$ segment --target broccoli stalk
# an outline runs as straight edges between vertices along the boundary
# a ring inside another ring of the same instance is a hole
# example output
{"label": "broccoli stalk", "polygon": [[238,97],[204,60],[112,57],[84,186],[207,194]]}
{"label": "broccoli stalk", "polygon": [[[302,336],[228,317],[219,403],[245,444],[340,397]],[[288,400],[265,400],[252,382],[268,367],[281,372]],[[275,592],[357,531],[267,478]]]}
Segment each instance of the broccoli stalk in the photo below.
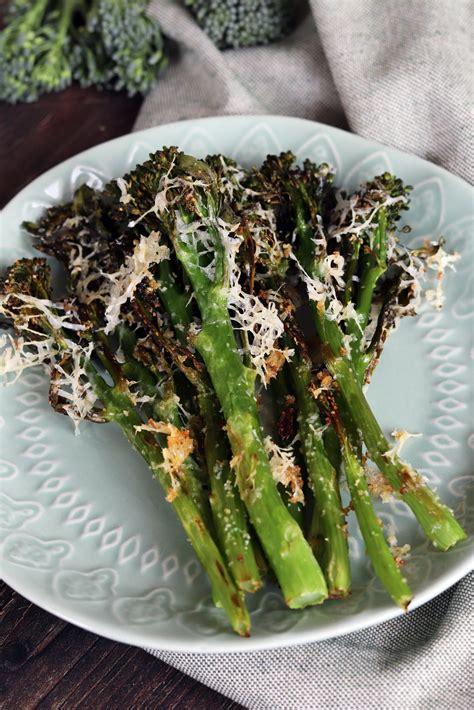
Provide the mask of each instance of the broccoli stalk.
{"label": "broccoli stalk", "polygon": [[[199,508],[182,485],[175,496],[171,501],[171,505],[180,521],[197,556],[210,581],[214,603],[225,611],[235,631],[240,635],[249,636],[250,620],[242,596],[229,571],[226,562],[212,536]],[[166,492],[170,492],[171,482],[163,467],[163,456],[158,446],[153,445],[147,437],[136,429],[143,424],[143,420],[138,416],[127,395],[96,380],[94,385],[102,401],[106,404],[105,415],[108,420],[117,423],[131,444],[142,456]]]}
{"label": "broccoli stalk", "polygon": [[350,591],[351,579],[347,537],[347,527],[342,507],[336,470],[329,460],[322,436],[322,425],[318,405],[310,390],[312,383],[311,365],[298,353],[288,365],[298,408],[298,429],[311,487],[314,493],[315,502],[311,527],[313,534],[311,541],[325,574],[330,596],[334,598],[347,596]]}
{"label": "broccoli stalk", "polygon": [[[133,312],[128,313],[129,325],[122,323],[117,328],[121,353],[125,360],[121,367],[129,380],[138,383],[142,394],[149,400],[142,405],[147,418],[168,422],[179,428],[181,424],[176,391],[179,385],[173,368],[178,369],[191,384],[205,428],[206,462],[200,467],[191,455],[181,464],[189,483],[190,493],[209,527],[215,528],[218,543],[228,562],[237,585],[245,591],[255,591],[261,584],[252,546],[249,541],[245,512],[228,465],[228,445],[218,402],[203,371],[203,367],[187,349],[187,332],[191,322],[190,299],[180,286],[168,261],[162,261],[155,267],[157,280],[138,289],[133,298]],[[101,195],[83,187],[77,191],[71,204],[49,210],[38,225],[28,225],[28,229],[37,236],[39,248],[62,259],[70,275],[70,286],[74,292],[86,294],[102,283],[105,274],[116,272],[125,255],[116,248],[116,240],[123,240],[127,222],[120,211],[111,220],[110,201],[116,198],[117,185],[114,181]],[[102,341],[110,340],[104,333],[105,315],[97,304],[98,300],[85,305],[87,317],[95,323]],[[203,487],[203,468],[207,471],[211,492],[210,501]],[[171,321],[167,329],[159,322],[164,315],[160,304],[165,306]],[[86,258],[87,267],[78,270],[75,265],[78,252]],[[148,334],[145,342],[138,342],[132,327]],[[64,231],[64,221],[77,225]],[[212,441],[216,444],[218,455],[212,451]],[[160,396],[157,398],[157,387],[161,381]],[[166,358],[171,358],[171,366],[167,363]]]}
{"label": "broccoli stalk", "polygon": [[[312,381],[312,365],[303,347],[302,338],[293,337],[297,351],[286,365],[296,399],[298,431],[308,475],[308,481],[314,493],[314,507],[309,538],[324,572],[330,597],[344,597],[350,592],[351,579],[346,527],[336,470],[328,456],[322,434],[323,428],[320,417],[318,405],[311,391]],[[254,193],[253,199],[257,200],[261,206],[276,210],[276,224],[283,223],[287,212],[287,196],[291,187],[291,168],[294,158],[289,152],[278,157],[268,156],[260,171],[254,171],[249,184]],[[269,254],[276,254],[265,259],[264,272],[275,293],[284,294],[290,261],[276,249],[268,249]],[[249,240],[257,229],[258,222],[254,224],[251,204],[246,213]],[[319,188],[321,200],[325,200],[329,182],[327,173],[322,171]],[[287,311],[285,299],[278,298],[282,318],[288,322],[292,320]],[[282,242],[286,239],[287,234],[281,234]],[[288,328],[291,333],[295,328]],[[292,343],[287,339],[287,346]]]}
{"label": "broccoli stalk", "polygon": [[[273,411],[279,415],[272,427],[272,437],[280,445],[286,446],[290,451],[292,456],[302,473],[302,478],[305,479],[304,462],[297,449],[292,443],[298,433],[297,428],[296,413],[290,403],[294,395],[287,384],[286,369],[284,366],[270,383],[270,392]],[[293,501],[287,487],[279,486],[281,496],[291,514],[298,524],[304,531],[304,513],[303,506],[306,502]]]}
{"label": "broccoli stalk", "polygon": [[[168,499],[176,513],[198,557],[210,580],[215,603],[224,609],[235,631],[242,635],[249,635],[250,621],[241,593],[236,586],[201,512],[190,493],[188,475],[180,477],[180,485],[175,485],[152,427],[145,425],[135,405],[129,389],[130,385],[117,359],[92,340],[93,334],[87,323],[82,323],[73,306],[69,304],[63,315],[51,301],[51,272],[44,259],[23,259],[11,266],[0,288],[0,311],[15,328],[20,337],[12,347],[14,360],[15,350],[23,347],[22,336],[28,335],[40,345],[48,339],[47,357],[42,362],[50,364],[53,379],[58,367],[64,370],[70,356],[80,364],[81,388],[87,380],[89,398],[91,389],[101,404],[100,413],[102,420],[117,423],[131,444],[142,456],[168,495]],[[100,373],[92,357],[93,350],[114,381],[109,385]],[[79,384],[77,375],[73,387],[77,388]],[[93,349],[87,348],[86,343],[93,343]],[[49,344],[49,339],[54,340],[54,345]]]}
{"label": "broccoli stalk", "polygon": [[226,249],[219,232],[219,212],[214,173],[206,164],[187,156],[162,153],[162,173],[185,184],[187,206],[193,213],[181,207],[179,216],[184,225],[196,219],[205,222],[214,253],[215,263],[210,278],[205,270],[197,247],[181,233],[175,221],[167,211],[162,217],[176,253],[192,285],[202,318],[202,328],[193,340],[204,361],[224,414],[227,432],[233,453],[233,463],[241,496],[245,504],[251,521],[280,584],[287,604],[292,608],[299,608],[324,601],[327,595],[326,583],[312,552],[301,531],[282,501],[275,485],[264,444],[255,398],[255,371],[245,366],[238,351],[228,309],[229,276]]}
{"label": "broccoli stalk", "polygon": [[[465,533],[450,511],[431,490],[420,475],[396,455],[392,455],[390,446],[371,410],[363,392],[358,375],[344,345],[344,333],[336,319],[331,315],[329,299],[325,300],[324,296],[313,303],[312,311],[316,329],[325,349],[324,355],[327,368],[336,381],[347,412],[345,419],[355,421],[369,455],[399,497],[410,507],[425,533],[435,546],[445,550],[465,538]],[[320,252],[315,247],[314,234],[321,234],[321,225],[314,217],[319,214],[318,206],[307,183],[294,181],[290,195],[296,216],[295,220],[299,243],[297,258],[311,280],[319,287],[327,285],[327,278],[323,271],[322,260],[325,256],[324,251]],[[368,289],[364,289],[359,300],[361,314],[365,317],[368,310],[367,300],[373,291],[374,276],[370,275],[365,283]],[[376,226],[376,235],[370,238],[383,241],[387,231]],[[385,175],[380,179],[392,186],[392,176]],[[376,274],[379,268],[368,268]]]}
{"label": "broccoli stalk", "polygon": [[353,506],[365,545],[367,553],[376,574],[381,581],[392,598],[400,607],[406,610],[412,598],[411,590],[402,575],[390,548],[385,539],[381,522],[375,512],[368,487],[364,469],[347,435],[336,408],[332,407],[332,418],[337,433],[340,438],[344,468]]}
{"label": "broccoli stalk", "polygon": [[[139,308],[145,326],[156,340],[159,346],[164,347],[173,359],[174,363],[185,376],[196,391],[198,408],[204,424],[204,449],[207,469],[211,491],[209,500],[218,541],[220,546],[226,557],[233,577],[238,587],[243,591],[254,592],[262,585],[248,529],[245,509],[236,488],[233,475],[229,464],[230,452],[218,401],[204,373],[200,371],[190,352],[183,346],[179,347],[163,334],[158,331],[151,315],[145,312],[144,306],[140,303]],[[159,298],[167,303],[172,323],[182,342],[185,342],[185,331],[189,328],[190,318],[187,307],[182,300],[183,295],[176,283],[167,264],[166,268],[160,268],[161,278],[159,284]],[[174,417],[179,417],[174,396],[169,402],[168,407],[174,407]]]}
{"label": "broccoli stalk", "polygon": [[205,424],[204,447],[211,488],[210,502],[218,538],[224,551],[233,577],[239,589],[252,593],[261,587],[261,579],[250,536],[248,529],[245,508],[235,486],[235,480],[230,464],[230,453],[226,438],[221,434],[224,423],[216,413],[218,403],[208,390],[201,391],[198,397],[199,408]]}
{"label": "broccoli stalk", "polygon": [[[327,367],[336,380],[347,409],[356,421],[369,455],[393,489],[395,494],[409,506],[417,519],[425,534],[439,549],[446,550],[465,538],[466,534],[455,518],[451,510],[441,502],[439,498],[425,482],[421,475],[408,464],[392,453],[391,448],[366,399],[350,360],[346,356],[335,355],[332,347],[326,358]],[[319,324],[320,333],[328,332],[327,324]],[[322,315],[317,315],[318,320],[322,320]]]}

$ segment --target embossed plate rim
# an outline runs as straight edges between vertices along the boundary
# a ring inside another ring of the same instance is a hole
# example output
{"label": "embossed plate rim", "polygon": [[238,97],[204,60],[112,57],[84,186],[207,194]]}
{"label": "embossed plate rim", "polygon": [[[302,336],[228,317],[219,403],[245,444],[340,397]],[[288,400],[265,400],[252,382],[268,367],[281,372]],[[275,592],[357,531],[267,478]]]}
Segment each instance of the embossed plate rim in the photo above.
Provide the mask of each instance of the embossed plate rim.
{"label": "embossed plate rim", "polygon": [[[142,636],[139,629],[130,628],[108,621],[104,622],[75,607],[70,610],[58,609],[53,596],[46,596],[43,591],[36,592],[34,586],[16,583],[15,574],[4,574],[3,578],[7,584],[34,603],[61,618],[92,632],[99,633],[113,640],[156,649],[199,653],[228,651],[240,652],[306,643],[338,636],[382,622],[403,614],[396,607],[369,609],[360,614],[346,617],[337,621],[325,621],[320,627],[291,630],[284,635],[274,634],[265,638],[254,637],[244,641],[235,637],[201,638],[181,640],[162,638],[157,630],[156,642]],[[264,116],[229,116],[187,120],[155,127],[117,138],[82,152],[44,173],[21,191],[4,209],[4,214],[21,206],[27,194],[34,191],[37,196],[56,177],[68,175],[73,167],[85,164],[98,150],[113,151],[118,147],[128,156],[135,143],[155,141],[156,147],[160,147],[160,139],[155,137],[163,130],[183,130],[187,126],[192,131],[193,127],[212,128],[213,124],[228,123],[230,132],[233,125],[248,126],[246,137],[259,122],[274,124],[289,123],[294,130],[299,125],[311,128],[314,132],[334,136],[336,147],[338,136],[355,143],[369,152],[380,149],[388,150],[390,155],[417,162],[430,168],[434,175],[442,175],[464,191],[469,187],[462,179],[418,157],[324,124],[290,117]],[[452,566],[444,572],[428,587],[417,594],[411,609],[417,608],[456,582],[471,569],[470,558],[452,561]]]}

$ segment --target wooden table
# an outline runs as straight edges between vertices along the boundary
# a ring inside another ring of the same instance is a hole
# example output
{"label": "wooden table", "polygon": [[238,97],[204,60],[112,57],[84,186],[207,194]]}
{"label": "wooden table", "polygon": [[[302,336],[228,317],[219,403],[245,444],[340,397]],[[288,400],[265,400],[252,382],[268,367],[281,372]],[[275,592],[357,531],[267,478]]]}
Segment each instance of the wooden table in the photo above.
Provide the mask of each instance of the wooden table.
{"label": "wooden table", "polygon": [[[30,603],[5,585],[0,583],[0,708],[7,710],[37,708],[91,708],[95,710],[115,708],[180,709],[236,710],[240,706],[156,659],[142,650],[106,640],[60,620]],[[122,95],[73,87],[59,94],[46,96],[35,104],[12,106],[0,105],[0,203],[1,207],[29,182],[49,168],[84,149],[130,131],[140,106],[140,99],[129,99]]]}

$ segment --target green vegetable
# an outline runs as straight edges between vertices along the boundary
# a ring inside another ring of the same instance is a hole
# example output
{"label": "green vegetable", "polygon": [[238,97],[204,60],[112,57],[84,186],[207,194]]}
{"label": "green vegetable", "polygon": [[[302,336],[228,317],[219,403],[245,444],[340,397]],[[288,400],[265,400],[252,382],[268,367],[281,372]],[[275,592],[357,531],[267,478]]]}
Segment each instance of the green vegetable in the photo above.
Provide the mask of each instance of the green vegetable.
{"label": "green vegetable", "polygon": [[216,46],[222,49],[229,48],[248,47],[270,43],[283,37],[291,30],[294,13],[294,3],[290,0],[185,0],[185,4],[189,7],[199,24]]}
{"label": "green vegetable", "polygon": [[[30,349],[41,356],[43,365],[49,365],[51,374],[51,401],[57,405],[60,397],[64,400],[71,416],[114,422],[118,424],[133,447],[141,454],[164,489],[211,583],[214,601],[225,610],[235,631],[242,635],[249,635],[250,622],[243,598],[232,578],[225,560],[217,546],[202,510],[195,499],[198,482],[191,466],[181,469],[179,486],[173,478],[172,468],[166,465],[164,455],[155,434],[155,427],[145,424],[137,408],[137,400],[132,381],[128,380],[117,355],[113,355],[105,344],[96,341],[94,351],[89,345],[94,342],[94,332],[90,330],[90,322],[82,322],[79,313],[71,303],[61,308],[51,301],[51,273],[45,259],[22,259],[11,266],[0,286],[0,312],[12,324],[23,339],[29,339]],[[165,409],[171,405],[171,418],[178,424],[172,398],[162,396],[161,401],[162,414],[166,417]],[[11,359],[3,362],[3,372],[11,372],[19,353],[18,349],[10,351]],[[114,382],[108,384],[99,372],[93,351]],[[24,340],[19,340],[17,348],[24,348]]]}
{"label": "green vegetable", "polygon": [[[336,470],[327,454],[323,438],[324,428],[317,403],[311,391],[313,383],[311,361],[305,349],[301,347],[302,352],[295,353],[286,366],[296,399],[298,431],[308,476],[308,482],[314,494],[314,509],[309,539],[324,572],[330,597],[344,597],[350,592],[351,579],[345,517],[343,513]],[[287,242],[291,239],[292,226],[285,222],[290,212],[288,197],[292,191],[291,183],[298,179],[297,171],[293,168],[293,157],[289,152],[278,157],[268,156],[261,169],[253,172],[249,184],[261,206],[271,210],[276,209],[276,224],[280,226],[280,239]],[[280,292],[284,288],[290,263],[284,255],[274,248],[268,248],[268,255],[261,260],[264,277],[270,275],[273,289]],[[325,202],[330,185],[330,176],[323,170],[319,180],[318,195],[321,207]],[[247,219],[249,238],[258,228],[258,224],[252,225],[252,207],[249,206]],[[300,338],[296,338],[295,343],[299,349],[302,344]],[[283,317],[291,320],[285,312],[285,305],[283,309]],[[286,344],[291,347],[291,339],[287,339]],[[256,280],[260,276],[257,269]],[[258,233],[261,239],[261,228]]]}
{"label": "green vegetable", "polygon": [[[363,392],[360,382],[367,366],[367,360],[362,360],[362,377],[358,377],[356,369],[359,365],[361,336],[357,337],[358,346],[352,362],[344,335],[353,336],[352,315],[344,321],[338,306],[338,288],[327,275],[333,256],[328,250],[330,239],[326,237],[316,244],[313,236],[316,230],[320,236],[322,226],[318,219],[317,193],[320,181],[319,169],[306,162],[306,178],[294,182],[290,195],[296,215],[296,230],[300,240],[297,257],[304,270],[308,290],[314,289],[312,309],[315,327],[325,349],[325,364],[334,378],[350,419],[356,424],[360,442],[366,445],[369,455],[393,489],[396,496],[401,498],[411,509],[425,533],[437,548],[447,549],[466,537],[464,532],[449,509],[443,505],[418,473],[396,455],[391,455],[391,448],[372,412]],[[377,279],[385,270],[384,264],[388,250],[387,212],[393,222],[399,217],[401,209],[406,208],[406,191],[400,183],[389,174],[384,174],[371,183],[362,197],[362,205],[352,204],[351,233],[362,239],[364,246],[362,253],[370,254],[375,263],[368,264],[364,258],[362,277],[358,300],[359,329],[365,329]],[[338,226],[331,232],[336,238],[348,233],[346,226]],[[394,319],[395,308],[392,313],[382,310],[380,318]],[[392,245],[395,255],[398,247],[392,236]],[[412,276],[412,295],[417,287]],[[370,271],[370,278],[363,278]],[[349,332],[344,333],[344,324]]]}
{"label": "green vegetable", "polygon": [[74,11],[80,4],[79,0],[64,0],[60,9],[55,9],[55,4],[45,0],[37,0],[22,9],[19,5],[15,11],[10,14],[8,24],[0,35],[0,99],[15,103],[19,101],[35,101],[41,94],[62,89],[71,84],[73,71],[70,61],[71,50],[69,33]]}
{"label": "green vegetable", "polygon": [[314,523],[317,527],[318,533],[312,544],[324,570],[330,595],[334,598],[347,596],[350,591],[351,580],[347,539],[347,527],[341,501],[336,471],[329,459],[324,446],[321,419],[317,403],[310,391],[311,381],[311,368],[302,356],[297,354],[289,366],[298,409],[298,423],[303,452],[307,467],[310,484],[315,496]]}
{"label": "green vegetable", "polygon": [[412,598],[412,593],[401,572],[393,553],[385,539],[382,524],[375,512],[371,498],[364,470],[345,432],[341,422],[336,419],[336,428],[340,438],[346,478],[352,501],[366,549],[375,572],[395,602],[402,608],[406,610]]}
{"label": "green vegetable", "polygon": [[[245,636],[251,627],[243,593],[257,591],[265,576],[279,584],[288,607],[300,608],[349,595],[351,582],[346,516],[353,509],[373,567],[392,599],[405,610],[413,596],[400,570],[408,545],[396,547],[375,513],[371,495],[391,496],[407,502],[428,538],[440,549],[447,549],[466,536],[451,512],[389,443],[369,407],[362,388],[381,355],[385,341],[402,317],[415,314],[420,295],[419,275],[423,270],[452,262],[439,241],[411,251],[399,243],[395,224],[408,203],[408,187],[388,173],[375,178],[351,195],[334,187],[332,171],[325,164],[295,166],[291,152],[269,157],[260,168],[247,171],[225,156],[210,156],[203,161],[167,147],[100,191],[82,185],[69,203],[49,208],[36,224],[25,224],[39,249],[60,260],[68,273],[66,296],[51,301],[51,273],[44,259],[19,260],[0,283],[0,314],[11,332],[0,335],[0,372],[7,381],[16,381],[24,369],[41,365],[50,374],[50,404],[75,422],[116,422],[162,486],[208,576],[215,604],[224,610],[234,630]],[[344,471],[352,503],[342,507],[339,477]],[[267,417],[264,389],[269,386],[277,416]],[[12,12],[13,19],[24,17],[28,10],[19,0]]]}
{"label": "green vegetable", "polygon": [[82,86],[96,85],[100,87],[127,91],[129,95],[148,92],[165,62],[162,37],[158,25],[146,15],[147,0],[34,0],[27,2],[17,1],[11,3],[6,19],[6,26],[0,35],[0,99],[13,103],[21,101],[32,102],[45,93],[62,90],[78,79]]}
{"label": "green vegetable", "polygon": [[162,36],[157,23],[146,16],[147,0],[94,0],[85,17],[85,23],[75,35],[77,39],[74,56],[75,63],[74,76],[82,86],[96,85],[118,91],[125,90],[129,96],[147,93],[155,81],[158,73],[166,64]]}
{"label": "green vegetable", "polygon": [[[202,320],[202,327],[193,341],[204,361],[224,414],[227,433],[233,452],[236,477],[241,496],[246,506],[250,519],[279,582],[288,605],[294,609],[323,601],[327,595],[326,585],[318,565],[298,525],[293,519],[282,501],[275,486],[264,443],[255,400],[255,371],[245,366],[239,354],[232,327],[229,309],[230,276],[225,254],[229,246],[220,229],[227,216],[220,208],[215,173],[204,163],[188,156],[164,151],[156,156],[160,176],[179,186],[176,194],[171,187],[167,198],[180,200],[179,184],[183,185],[186,206],[173,217],[167,210],[162,226],[171,239],[177,257],[191,282]],[[143,186],[157,177],[147,173],[150,167],[146,164],[137,170],[129,189],[133,198],[139,188],[138,198],[143,194]],[[185,225],[194,223],[205,228],[208,242],[203,253],[200,247],[199,234],[193,239],[193,229],[188,233]],[[148,192],[148,202],[138,200],[142,216],[150,209]],[[271,516],[271,527],[266,523]]]}

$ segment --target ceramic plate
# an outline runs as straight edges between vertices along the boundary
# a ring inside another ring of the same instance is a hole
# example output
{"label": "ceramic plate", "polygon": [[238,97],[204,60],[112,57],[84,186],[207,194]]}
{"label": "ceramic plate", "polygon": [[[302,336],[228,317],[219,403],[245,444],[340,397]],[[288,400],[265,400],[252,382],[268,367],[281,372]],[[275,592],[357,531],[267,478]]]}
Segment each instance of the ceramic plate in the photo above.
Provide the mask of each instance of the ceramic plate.
{"label": "ceramic plate", "polygon": [[[246,651],[320,640],[375,624],[400,614],[372,573],[352,518],[350,544],[354,580],[352,597],[297,612],[285,608],[277,589],[268,586],[248,599],[252,616],[252,638],[243,640],[231,634],[223,613],[213,607],[205,577],[157,483],[114,425],[84,425],[80,436],[75,436],[70,421],[47,408],[47,383],[40,370],[31,372],[1,392],[0,539],[2,550],[2,576],[8,584],[36,604],[73,623],[107,637],[135,645],[186,652]],[[197,156],[222,152],[247,165],[260,161],[269,153],[291,148],[299,158],[330,162],[337,170],[339,184],[351,187],[387,169],[416,187],[407,219],[413,229],[409,242],[445,235],[450,248],[463,254],[455,274],[448,274],[445,309],[440,313],[426,306],[417,319],[406,319],[386,348],[368,396],[387,434],[399,427],[424,434],[408,446],[405,454],[439,492],[471,533],[474,527],[470,468],[474,439],[468,428],[470,420],[469,360],[474,308],[472,302],[472,191],[466,183],[428,162],[336,129],[300,119],[280,117],[224,117],[180,122],[125,136],[88,150],[56,167],[29,185],[5,208],[2,220],[2,264],[34,252],[19,225],[24,219],[34,219],[47,207],[69,198],[83,181],[94,187],[131,169],[155,150],[171,143]],[[423,538],[411,514],[402,503],[380,506],[381,517],[395,526],[399,543],[410,542],[413,552],[406,566],[406,576],[415,593],[412,609],[430,599],[461,578],[470,568],[470,544],[468,540],[446,553],[436,552]]]}

